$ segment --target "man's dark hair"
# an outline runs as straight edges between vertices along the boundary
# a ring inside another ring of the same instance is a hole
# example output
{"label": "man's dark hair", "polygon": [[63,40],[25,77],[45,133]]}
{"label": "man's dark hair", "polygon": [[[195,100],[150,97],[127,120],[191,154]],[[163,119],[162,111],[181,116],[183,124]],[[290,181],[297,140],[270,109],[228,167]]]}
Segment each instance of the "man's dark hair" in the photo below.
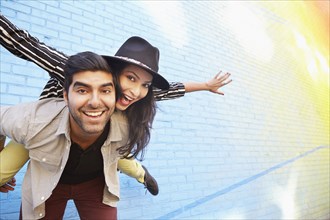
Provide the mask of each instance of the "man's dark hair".
{"label": "man's dark hair", "polygon": [[[64,68],[65,79],[64,84],[64,89],[67,93],[69,90],[69,88],[72,83],[74,74],[84,71],[102,71],[109,72],[113,77],[114,85],[117,86],[117,80],[111,68],[108,63],[104,60],[102,56],[99,55],[89,51],[84,52],[78,53],[69,57]],[[116,97],[117,95],[117,89],[116,91]]]}

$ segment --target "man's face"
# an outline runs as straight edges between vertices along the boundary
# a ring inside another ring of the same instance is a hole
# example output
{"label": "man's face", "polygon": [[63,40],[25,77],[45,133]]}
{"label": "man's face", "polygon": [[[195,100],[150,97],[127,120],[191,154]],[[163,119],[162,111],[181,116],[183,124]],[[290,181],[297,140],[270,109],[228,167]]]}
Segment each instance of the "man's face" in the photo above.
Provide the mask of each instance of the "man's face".
{"label": "man's face", "polygon": [[119,76],[119,82],[122,90],[122,94],[117,101],[116,106],[117,109],[122,111],[126,110],[129,106],[138,101],[144,98],[147,94],[151,85],[153,79],[152,75],[145,70],[141,68],[134,65],[129,65],[123,69]]}
{"label": "man's face", "polygon": [[71,133],[77,136],[83,135],[84,137],[89,136],[97,136],[101,134],[110,118],[111,114],[114,112],[116,101],[114,84],[112,74],[104,71],[83,71],[75,74],[73,77],[72,83],[69,88],[69,91],[64,91],[64,98],[69,108]]}

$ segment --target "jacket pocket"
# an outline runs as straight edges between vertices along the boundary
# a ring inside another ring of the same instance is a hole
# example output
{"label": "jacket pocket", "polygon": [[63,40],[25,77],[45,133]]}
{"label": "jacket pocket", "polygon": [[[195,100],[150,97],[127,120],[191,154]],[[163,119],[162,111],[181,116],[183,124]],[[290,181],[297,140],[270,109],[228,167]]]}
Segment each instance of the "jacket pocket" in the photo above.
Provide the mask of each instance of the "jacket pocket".
{"label": "jacket pocket", "polygon": [[54,154],[48,152],[44,152],[40,150],[36,149],[33,149],[29,151],[29,153],[30,159],[37,163],[38,165],[39,163],[41,167],[51,172],[55,172],[59,167],[62,159],[62,155]]}

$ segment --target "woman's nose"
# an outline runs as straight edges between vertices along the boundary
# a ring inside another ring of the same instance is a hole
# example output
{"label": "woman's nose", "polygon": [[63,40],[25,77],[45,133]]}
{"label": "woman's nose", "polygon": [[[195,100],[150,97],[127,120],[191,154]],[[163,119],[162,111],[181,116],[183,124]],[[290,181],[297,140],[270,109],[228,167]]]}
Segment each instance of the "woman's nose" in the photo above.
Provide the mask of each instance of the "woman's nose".
{"label": "woman's nose", "polygon": [[135,97],[132,98],[138,98],[140,95],[141,91],[140,86],[135,86],[131,88],[130,90],[131,94]]}

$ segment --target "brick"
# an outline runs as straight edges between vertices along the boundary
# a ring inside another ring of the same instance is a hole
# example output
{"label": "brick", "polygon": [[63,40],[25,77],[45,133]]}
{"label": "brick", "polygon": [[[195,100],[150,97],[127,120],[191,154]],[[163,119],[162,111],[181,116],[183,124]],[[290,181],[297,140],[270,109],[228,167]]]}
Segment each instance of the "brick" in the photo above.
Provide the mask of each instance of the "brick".
{"label": "brick", "polygon": [[3,14],[6,14],[6,17],[11,19],[15,17],[17,12],[17,11],[11,8],[8,8],[2,4],[1,5],[1,10]]}
{"label": "brick", "polygon": [[[11,71],[11,65],[7,63],[3,63],[0,67],[1,73],[6,72],[7,72],[7,73]],[[2,78],[2,75],[1,76]]]}
{"label": "brick", "polygon": [[60,16],[53,14],[48,13],[44,10],[39,9],[41,8],[32,8],[32,11],[31,16],[33,16],[46,19],[47,22],[51,21],[54,22],[58,22],[58,17]]}
{"label": "brick", "polygon": [[15,95],[7,94],[2,94],[1,93],[0,98],[1,105],[13,105],[19,103],[19,96]]}
{"label": "brick", "polygon": [[12,67],[13,73],[18,75],[25,76],[31,76],[33,73],[33,77],[39,77],[41,78],[43,76],[42,73],[36,70],[36,67],[31,67],[19,65],[16,65]]}
{"label": "brick", "polygon": [[39,26],[45,26],[46,22],[46,20],[45,19],[33,16],[30,15],[32,14],[27,14],[18,12],[16,18],[23,21],[29,21],[30,24],[35,24]]}
{"label": "brick", "polygon": [[102,50],[103,48],[103,44],[96,42],[92,40],[88,40],[82,39],[82,45],[88,45],[88,47],[94,48],[96,50]]}
{"label": "brick", "polygon": [[72,16],[71,16],[73,21],[75,21],[85,25],[92,26],[93,26],[93,20],[89,19],[91,18],[86,16],[80,15],[72,14]]}
{"label": "brick", "polygon": [[1,81],[0,88],[0,92],[3,93],[7,92],[7,84],[3,83],[2,82],[0,77],[0,83]]}
{"label": "brick", "polygon": [[63,1],[59,2],[59,8],[62,10],[72,13],[72,14],[81,15],[83,14],[83,10],[82,10],[78,8],[73,6],[72,2],[66,1]]}
{"label": "brick", "polygon": [[28,87],[24,87],[20,86],[12,85],[9,84],[8,91],[9,94],[17,95],[21,94],[25,94],[27,96],[38,97],[40,95],[41,91],[41,89],[40,88]]}
{"label": "brick", "polygon": [[27,80],[26,84],[31,86],[36,85],[46,85],[46,84],[48,80],[47,80],[40,78],[35,78],[29,77]]}
{"label": "brick", "polygon": [[57,31],[51,30],[53,29],[46,28],[43,26],[35,25],[31,25],[31,31],[32,31],[37,34],[41,34],[39,35],[43,36],[38,38],[41,39],[44,37],[48,37],[53,38],[51,37],[58,38],[59,36],[59,32]]}
{"label": "brick", "polygon": [[1,1],[1,8],[3,7],[12,9],[16,11],[17,12],[19,12],[17,11],[22,12],[27,14],[30,14],[31,10],[31,7],[24,5],[18,2],[10,1]]}
{"label": "brick", "polygon": [[44,3],[40,1],[33,1],[29,0],[31,1],[21,2],[20,3],[22,4],[28,6],[26,7],[31,7],[32,11],[35,7],[35,9],[41,10],[41,11],[46,9],[46,7],[45,3]]}
{"label": "brick", "polygon": [[47,21],[47,24],[46,24],[49,29],[54,30],[57,35],[59,29],[62,32],[70,34],[71,32],[71,27],[66,26],[62,24],[57,23],[57,21],[53,22],[51,21]]}
{"label": "brick", "polygon": [[81,43],[81,39],[80,36],[72,36],[72,35],[61,32],[59,33],[59,37],[61,40],[68,41],[74,43],[79,43],[77,44]]}
{"label": "brick", "polygon": [[59,15],[61,17],[67,18],[71,18],[71,13],[69,12],[64,11],[56,7],[51,6],[48,4],[47,3],[46,10],[47,12],[51,14]]}
{"label": "brick", "polygon": [[85,38],[83,39],[93,40],[95,38],[95,34],[87,31],[84,31],[80,29],[72,28],[72,34],[76,36],[82,36]]}
{"label": "brick", "polygon": [[25,85],[26,81],[26,77],[25,76],[21,76],[9,74],[6,74],[2,72],[0,77],[1,83],[5,83],[9,84],[14,83],[20,85]]}

